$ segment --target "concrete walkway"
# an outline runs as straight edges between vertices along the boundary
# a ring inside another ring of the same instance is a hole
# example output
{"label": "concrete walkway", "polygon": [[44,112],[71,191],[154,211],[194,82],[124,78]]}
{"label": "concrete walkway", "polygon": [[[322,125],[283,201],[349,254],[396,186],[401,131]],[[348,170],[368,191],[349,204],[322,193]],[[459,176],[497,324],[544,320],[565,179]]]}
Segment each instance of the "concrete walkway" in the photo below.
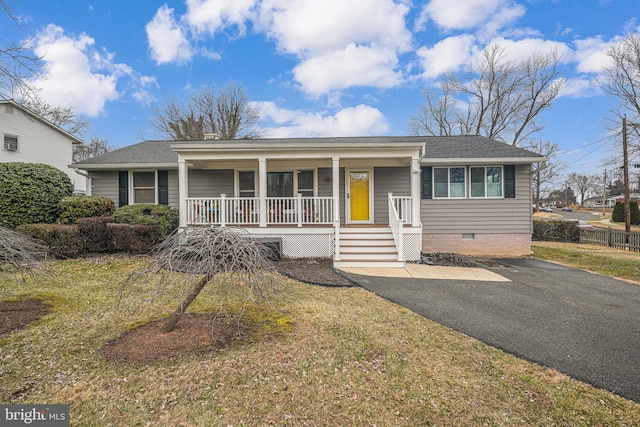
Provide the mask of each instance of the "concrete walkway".
{"label": "concrete walkway", "polygon": [[485,269],[449,268],[426,266],[413,270],[410,264],[406,271],[386,272],[369,269],[347,269],[346,275],[364,288],[437,322],[476,338],[490,345],[533,362],[556,369],[572,377],[640,403],[640,286],[583,271],[532,259],[500,260]]}
{"label": "concrete walkway", "polygon": [[407,263],[404,268],[377,268],[373,267],[341,268],[340,270],[347,273],[366,276],[397,278],[434,279],[453,279],[458,280],[481,281],[510,282],[510,280],[500,275],[483,268],[462,267],[440,266],[434,266],[422,264],[413,264]]}

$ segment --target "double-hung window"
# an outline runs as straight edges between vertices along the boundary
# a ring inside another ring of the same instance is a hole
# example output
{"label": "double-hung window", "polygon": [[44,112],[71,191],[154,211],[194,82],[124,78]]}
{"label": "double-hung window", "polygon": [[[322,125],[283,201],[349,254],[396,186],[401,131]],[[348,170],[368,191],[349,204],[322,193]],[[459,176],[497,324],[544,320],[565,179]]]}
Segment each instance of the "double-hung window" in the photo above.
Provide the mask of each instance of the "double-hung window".
{"label": "double-hung window", "polygon": [[238,197],[255,197],[255,171],[238,171]]}
{"label": "double-hung window", "polygon": [[503,188],[504,184],[503,173],[503,168],[500,166],[487,166],[485,167],[471,167],[470,170],[471,190],[470,194],[472,198],[499,198],[503,197]]}
{"label": "double-hung window", "polygon": [[433,167],[433,198],[462,198],[466,197],[466,178],[465,167]]}
{"label": "double-hung window", "polygon": [[304,197],[314,197],[314,170],[297,170],[299,171],[273,172],[267,172],[267,197],[293,197],[300,193]]}
{"label": "double-hung window", "polygon": [[156,203],[156,171],[132,171],[132,178],[133,203],[137,204],[142,203]]}

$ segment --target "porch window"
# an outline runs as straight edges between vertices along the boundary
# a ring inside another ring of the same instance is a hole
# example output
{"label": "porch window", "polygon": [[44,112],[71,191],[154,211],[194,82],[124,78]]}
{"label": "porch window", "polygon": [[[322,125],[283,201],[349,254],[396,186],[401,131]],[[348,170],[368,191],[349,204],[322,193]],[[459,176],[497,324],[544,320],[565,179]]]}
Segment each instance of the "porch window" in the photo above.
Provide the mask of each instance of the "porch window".
{"label": "porch window", "polygon": [[255,171],[238,171],[238,187],[239,197],[255,197]]}
{"label": "porch window", "polygon": [[297,193],[300,193],[304,197],[314,197],[314,170],[300,170],[297,172],[298,178],[298,189]]}
{"label": "porch window", "polygon": [[293,180],[293,172],[267,172],[267,197],[292,197],[294,185]]}
{"label": "porch window", "polygon": [[466,196],[465,177],[465,167],[450,167],[448,168],[433,168],[433,180],[434,190],[433,194],[435,198],[463,198]]}
{"label": "porch window", "polygon": [[144,172],[138,172],[134,171],[132,174],[132,178],[133,194],[134,198],[133,202],[137,204],[140,203],[156,203],[156,174],[154,171]]}
{"label": "porch window", "polygon": [[500,166],[490,166],[486,167],[471,167],[470,176],[471,174],[471,197],[480,198],[496,198],[503,197],[503,168]]}

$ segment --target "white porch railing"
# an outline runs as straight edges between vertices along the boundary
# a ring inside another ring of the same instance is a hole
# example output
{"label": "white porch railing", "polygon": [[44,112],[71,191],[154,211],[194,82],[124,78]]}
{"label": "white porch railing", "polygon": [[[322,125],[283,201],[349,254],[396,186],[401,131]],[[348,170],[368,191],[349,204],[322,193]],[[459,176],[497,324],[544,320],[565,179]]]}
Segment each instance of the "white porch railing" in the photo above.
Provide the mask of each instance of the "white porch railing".
{"label": "white porch railing", "polygon": [[[227,197],[221,194],[221,197],[207,198],[187,198],[187,225],[205,224],[225,226],[229,224],[240,225],[260,225],[260,198],[249,198]],[[304,197],[300,195],[296,197],[266,197],[266,224],[295,225],[301,227],[308,224],[333,224],[334,218],[333,197]]]}
{"label": "white porch railing", "polygon": [[412,223],[412,196],[392,196],[392,192],[388,194],[393,204],[398,215],[399,220],[405,223]]}
{"label": "white porch railing", "polygon": [[401,217],[398,211],[398,206],[401,208],[405,207],[409,210],[404,211],[405,215],[408,211],[409,219],[411,214],[411,197],[394,197],[392,193],[388,193],[389,222],[392,232],[398,255],[398,261],[404,261],[404,246],[403,229],[404,223],[411,221]]}

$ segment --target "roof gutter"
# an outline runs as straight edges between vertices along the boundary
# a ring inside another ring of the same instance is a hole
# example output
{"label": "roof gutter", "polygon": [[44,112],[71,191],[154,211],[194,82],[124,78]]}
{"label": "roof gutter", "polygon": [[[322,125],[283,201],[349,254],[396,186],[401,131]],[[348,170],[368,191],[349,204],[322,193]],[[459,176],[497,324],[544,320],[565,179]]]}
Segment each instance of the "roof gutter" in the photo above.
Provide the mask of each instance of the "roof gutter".
{"label": "roof gutter", "polygon": [[497,158],[433,158],[425,157],[421,159],[421,163],[427,165],[476,165],[499,164],[532,164],[550,160],[546,157],[527,157]]}

